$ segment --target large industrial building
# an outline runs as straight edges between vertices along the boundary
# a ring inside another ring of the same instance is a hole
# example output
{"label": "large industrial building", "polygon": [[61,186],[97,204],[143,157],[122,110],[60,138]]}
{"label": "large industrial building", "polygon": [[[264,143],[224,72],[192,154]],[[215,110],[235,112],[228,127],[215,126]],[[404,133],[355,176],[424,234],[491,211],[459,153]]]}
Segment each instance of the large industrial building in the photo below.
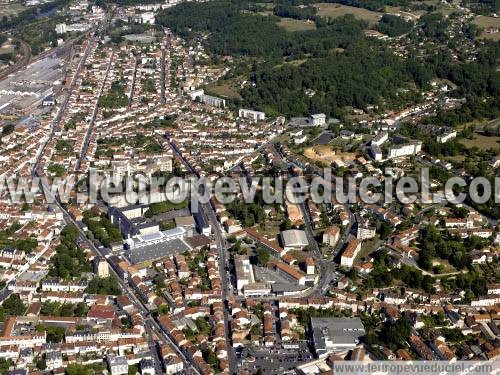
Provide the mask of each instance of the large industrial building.
{"label": "large industrial building", "polygon": [[181,226],[170,230],[144,235],[139,235],[127,240],[126,239],[127,255],[131,262],[135,264],[153,260],[180,253],[189,250],[190,248],[183,240],[186,231]]}
{"label": "large industrial building", "polygon": [[311,321],[312,341],[316,355],[320,358],[326,357],[329,353],[341,353],[355,348],[359,343],[361,337],[365,335],[365,330],[360,318],[339,318],[329,317],[323,318],[311,317]]}
{"label": "large industrial building", "polygon": [[292,230],[281,231],[281,239],[283,247],[285,251],[294,250],[301,250],[308,246],[308,242],[306,234],[304,230],[290,229]]}
{"label": "large industrial building", "polygon": [[[141,204],[124,207],[110,207],[108,211],[108,215],[112,223],[118,227],[125,239],[124,244],[119,246],[122,250],[125,246],[125,254],[133,264],[145,262],[182,252],[190,249],[189,241],[195,238],[199,233],[203,235],[210,235],[211,229],[207,219],[199,212],[191,215],[188,209],[182,209],[158,215],[155,219],[145,217],[144,215],[150,206]],[[167,230],[160,230],[159,222],[171,221],[175,222],[175,228]]]}
{"label": "large industrial building", "polygon": [[64,76],[64,62],[56,58],[46,58],[28,65],[25,69],[10,76],[0,82],[0,108],[9,107],[23,112],[27,112],[41,104],[45,98],[52,95],[55,87],[61,84]]}
{"label": "large industrial building", "polygon": [[87,23],[77,23],[71,24],[61,23],[56,25],[55,30],[57,34],[63,34],[67,32],[84,32],[88,31],[91,27],[91,24]]}
{"label": "large industrial building", "polygon": [[295,117],[290,119],[289,124],[290,127],[322,127],[326,125],[326,115],[322,113],[318,114],[314,114],[308,117]]}
{"label": "large industrial building", "polygon": [[255,279],[252,266],[248,257],[245,256],[235,255],[234,260],[236,280],[238,292],[242,293],[243,288],[251,284],[255,283]]}

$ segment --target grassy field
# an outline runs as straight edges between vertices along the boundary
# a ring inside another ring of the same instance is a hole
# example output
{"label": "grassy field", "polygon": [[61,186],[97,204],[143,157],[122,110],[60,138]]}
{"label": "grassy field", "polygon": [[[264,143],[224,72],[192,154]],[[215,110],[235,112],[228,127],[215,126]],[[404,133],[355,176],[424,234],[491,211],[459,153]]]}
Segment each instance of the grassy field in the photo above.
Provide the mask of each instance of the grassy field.
{"label": "grassy field", "polygon": [[500,127],[500,118],[496,118],[485,122],[484,120],[474,120],[470,122],[460,124],[456,126],[457,131],[461,131],[468,127],[473,127],[476,132],[480,132],[484,130],[485,126],[487,128]]}
{"label": "grassy field", "polygon": [[280,18],[282,19],[278,22],[278,26],[279,26],[290,32],[303,31],[313,30],[317,28],[314,22],[305,20],[298,20],[287,18]]}
{"label": "grassy field", "polygon": [[470,140],[471,139],[463,139],[459,141],[468,148],[477,147],[484,150],[494,148],[492,149],[500,150],[500,137],[489,136],[485,136],[474,133],[474,139]]}
{"label": "grassy field", "polygon": [[317,14],[322,17],[328,17],[333,18],[341,16],[348,14],[352,14],[356,18],[367,21],[371,25],[376,24],[382,15],[382,13],[378,12],[371,11],[366,9],[353,7],[339,4],[331,3],[318,3],[313,5],[318,9]]}
{"label": "grassy field", "polygon": [[274,8],[274,4],[272,3],[256,3],[257,6],[265,7],[267,9],[272,10]]}
{"label": "grassy field", "polygon": [[278,64],[275,65],[274,68],[279,68],[288,65],[295,66],[299,66],[308,61],[308,59],[297,59],[295,60],[291,60],[283,61],[282,63]]}
{"label": "grassy field", "polygon": [[312,255],[304,251],[297,250],[293,250],[289,252],[290,255],[296,259],[298,263],[301,263],[305,261],[306,257]]}
{"label": "grassy field", "polygon": [[417,1],[414,1],[410,3],[413,5],[422,5],[433,6],[439,11],[452,8],[449,4],[445,3],[444,3],[440,0],[421,0]]}
{"label": "grassy field", "polygon": [[426,13],[426,12],[422,10],[409,12],[403,11],[401,7],[391,6],[386,6],[384,10],[386,12],[384,13],[395,14],[401,14],[405,16],[408,16],[415,21],[424,14]]}
{"label": "grassy field", "polygon": [[[449,15],[454,12],[457,12],[458,10],[446,3],[444,3],[438,0],[425,0],[423,1],[418,1],[412,2],[412,5],[422,5],[433,6],[435,7],[435,11],[440,13],[444,15]],[[424,10],[413,10],[410,12],[403,11],[403,7],[391,6],[386,6],[384,10],[387,13],[395,14],[400,13],[404,15],[409,16],[415,21],[420,17],[428,12]]]}
{"label": "grassy field", "polygon": [[1,4],[0,7],[0,17],[6,16],[10,16],[15,15],[27,8],[20,3],[10,3],[8,4]]}
{"label": "grassy field", "polygon": [[239,99],[240,97],[238,90],[238,89],[235,85],[230,82],[227,82],[221,81],[208,85],[206,88],[207,92],[212,93],[218,96],[236,99]]}
{"label": "grassy field", "polygon": [[448,16],[452,14],[453,13],[464,13],[460,11],[459,11],[455,8],[448,5],[442,4],[438,6],[437,7],[437,12],[441,13],[444,16]]}
{"label": "grassy field", "polygon": [[446,160],[450,162],[461,162],[465,161],[466,157],[467,156],[461,155],[457,155],[455,156],[449,156],[445,157],[445,161]]}
{"label": "grassy field", "polygon": [[[478,26],[484,29],[490,27],[500,29],[500,18],[498,18],[478,15],[473,22]],[[500,32],[492,33],[486,33],[484,30],[481,35],[481,38],[489,39],[498,41],[499,39],[500,41]]]}
{"label": "grassy field", "polygon": [[361,249],[359,253],[356,257],[355,262],[359,262],[362,259],[368,260],[368,256],[373,252],[378,249],[381,243],[382,242],[376,236],[375,238],[363,241]]}
{"label": "grassy field", "polygon": [[0,55],[6,54],[13,53],[15,52],[15,48],[14,46],[10,46],[8,47],[0,48]]}
{"label": "grassy field", "polygon": [[441,266],[441,272],[435,275],[457,272],[457,269],[452,266],[447,260],[439,259],[433,259],[432,263],[433,267],[437,266]]}
{"label": "grassy field", "polygon": [[412,1],[411,4],[414,5],[432,5],[437,6],[440,4],[440,0],[421,0],[417,1]]}

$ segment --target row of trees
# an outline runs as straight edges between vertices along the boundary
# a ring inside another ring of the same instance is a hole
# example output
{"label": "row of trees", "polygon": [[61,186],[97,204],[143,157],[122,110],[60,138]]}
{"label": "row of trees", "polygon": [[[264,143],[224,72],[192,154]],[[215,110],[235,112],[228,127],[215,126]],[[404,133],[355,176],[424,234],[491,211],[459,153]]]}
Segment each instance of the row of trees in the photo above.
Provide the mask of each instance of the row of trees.
{"label": "row of trees", "polygon": [[334,308],[320,309],[316,309],[312,307],[307,308],[309,309],[299,308],[293,308],[289,310],[290,314],[296,315],[299,322],[302,326],[307,327],[309,326],[311,316],[312,317],[342,317],[350,315],[350,311],[346,310],[340,311],[342,310]]}
{"label": "row of trees", "polygon": [[70,317],[82,317],[86,316],[87,308],[86,304],[82,302],[77,304],[53,302],[48,301],[43,303],[40,312],[41,315],[51,316]]}
{"label": "row of trees", "polygon": [[486,15],[490,15],[492,13],[498,13],[500,10],[500,2],[497,0],[465,0],[464,2],[468,7],[472,8],[475,13]]}
{"label": "row of trees", "polygon": [[183,209],[187,208],[188,204],[188,200],[186,199],[179,203],[173,203],[169,201],[165,201],[156,203],[152,203],[149,208],[145,213],[145,218],[151,218],[157,215],[171,211]]}
{"label": "row of trees", "polygon": [[410,4],[410,1],[406,0],[329,0],[324,2],[334,3],[338,3],[350,6],[362,8],[374,11],[384,11],[386,6],[406,6]]}

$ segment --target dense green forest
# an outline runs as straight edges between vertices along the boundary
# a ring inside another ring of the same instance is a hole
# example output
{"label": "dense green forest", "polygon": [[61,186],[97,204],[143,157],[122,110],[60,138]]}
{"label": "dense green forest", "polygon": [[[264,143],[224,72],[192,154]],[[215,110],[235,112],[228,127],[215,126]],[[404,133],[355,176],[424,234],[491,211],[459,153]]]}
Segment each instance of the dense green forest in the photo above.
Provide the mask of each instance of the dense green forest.
{"label": "dense green forest", "polygon": [[[408,6],[412,3],[408,0],[324,0],[320,2],[331,3],[338,3],[351,6],[363,8],[376,11],[377,10],[383,10],[385,6]],[[258,7],[262,5],[260,4],[272,3],[278,6],[285,5],[295,6],[312,4],[319,2],[316,0],[276,0],[272,1],[262,1],[257,4],[253,4],[246,2],[246,6]],[[96,0],[95,3],[99,5],[104,6],[111,2],[121,5],[127,6],[134,5],[145,4],[164,3],[160,0],[116,0],[112,1],[100,0]],[[482,0],[484,3],[489,2],[493,3],[498,0]],[[234,1],[234,3],[242,2],[239,0]]]}
{"label": "dense green forest", "polygon": [[[247,87],[242,92],[243,99],[247,105],[269,111],[275,110],[286,115],[298,115],[319,112],[324,112],[330,115],[337,115],[340,108],[347,106],[364,107],[369,104],[384,104],[378,101],[382,97],[394,104],[405,100],[402,92],[398,90],[405,84],[409,85],[418,82],[425,84],[430,77],[422,73],[416,61],[404,62],[389,52],[382,49],[373,47],[365,43],[360,43],[337,54],[332,54],[324,58],[309,60],[299,66],[287,65],[275,69],[265,65],[256,68],[251,79],[256,83],[256,87]],[[317,91],[315,95],[311,97],[304,95],[306,89]]]}
{"label": "dense green forest", "polygon": [[273,13],[277,16],[296,19],[314,19],[317,11],[315,7],[309,6],[303,7],[301,8],[290,5],[284,4],[279,4],[274,7]]}
{"label": "dense green forest", "polygon": [[[218,0],[210,3],[186,3],[160,13],[157,20],[185,38],[192,39],[203,33],[207,33],[206,45],[211,54],[240,56],[267,57],[268,64],[255,64],[251,79],[256,83],[256,87],[246,87],[241,94],[246,105],[261,109],[273,114],[298,115],[319,111],[334,115],[338,115],[338,108],[350,105],[361,107],[377,102],[378,97],[385,97],[391,104],[405,102],[408,98],[399,89],[404,86],[424,85],[431,77],[414,61],[404,62],[374,42],[368,42],[363,38],[362,31],[368,24],[349,15],[321,22],[316,30],[291,33],[277,26],[277,18],[241,12],[243,6],[237,3]],[[290,64],[275,66],[283,57],[294,60],[308,58],[304,63],[298,66]],[[312,97],[304,96],[306,88],[318,93]],[[290,6],[281,6],[279,12],[288,12]],[[309,12],[306,7],[303,15]],[[335,50],[344,52],[334,54]]]}
{"label": "dense green forest", "polygon": [[398,16],[386,14],[384,14],[380,20],[377,26],[378,31],[391,37],[399,36],[407,33],[411,30],[413,26],[413,22],[409,22]]}
{"label": "dense green forest", "polygon": [[498,13],[500,10],[500,0],[465,0],[464,3],[468,6],[472,8],[476,13],[488,15],[492,13]]}
{"label": "dense green forest", "polygon": [[[284,65],[278,67],[262,64],[255,68],[251,78],[257,87],[246,87],[241,93],[245,105],[267,111],[272,114],[277,112],[286,115],[298,115],[321,111],[331,115],[338,115],[343,106],[353,106],[363,108],[370,104],[377,104],[382,108],[384,104],[388,107],[396,106],[412,100],[411,91],[404,94],[399,87],[413,85],[422,88],[434,77],[448,79],[458,85],[455,95],[467,97],[467,104],[458,110],[438,113],[435,119],[442,124],[451,126],[477,118],[488,118],[498,113],[500,88],[500,74],[496,68],[498,61],[500,42],[487,43],[479,52],[477,61],[465,63],[458,63],[445,53],[433,55],[423,63],[416,58],[400,59],[378,46],[371,45],[366,42],[359,42],[346,48],[343,52],[318,59],[311,59],[298,66]],[[309,97],[303,94],[306,89],[316,90],[316,95]]]}
{"label": "dense green forest", "polygon": [[449,25],[449,21],[442,16],[441,14],[437,13],[430,13],[422,16],[419,21],[423,33],[425,37],[433,39],[439,42],[445,42],[449,39],[446,33],[446,29],[447,29]]}
{"label": "dense green forest", "polygon": [[0,30],[6,30],[34,21],[38,18],[68,4],[69,4],[69,0],[57,0],[55,1],[46,3],[32,7],[30,7],[16,15],[11,17],[3,16],[0,23]]}
{"label": "dense green forest", "polygon": [[333,48],[343,48],[353,43],[361,37],[361,32],[366,24],[351,17],[342,17],[328,22],[324,21],[319,28],[315,30],[293,33],[288,32],[277,25],[278,17],[266,17],[256,14],[243,13],[245,7],[239,3],[220,0],[207,3],[184,3],[160,12],[156,18],[158,23],[169,27],[177,34],[184,38],[191,39],[202,33],[207,33],[206,47],[211,53],[219,55],[238,55],[242,56],[279,57],[286,56],[296,58],[300,58],[308,54],[315,56],[324,56]]}
{"label": "dense green forest", "polygon": [[[262,110],[272,115],[281,114],[288,116],[303,115],[314,112],[324,112],[329,115],[338,116],[347,105],[365,109],[369,104],[377,104],[380,109],[402,106],[419,100],[418,91],[426,86],[435,77],[448,79],[459,87],[454,94],[458,97],[467,95],[468,109],[454,117],[474,117],[494,110],[499,96],[500,73],[496,69],[499,57],[500,42],[486,42],[480,48],[477,60],[465,63],[456,61],[449,50],[441,49],[424,57],[416,51],[404,59],[397,57],[380,42],[364,38],[362,31],[368,26],[365,22],[357,20],[351,15],[326,20],[315,15],[315,10],[308,6],[297,8],[298,4],[311,4],[308,0],[287,0],[278,2],[274,8],[274,14],[300,19],[315,18],[317,30],[289,32],[277,25],[279,18],[274,15],[263,16],[253,11],[259,5],[238,0],[216,0],[209,3],[185,3],[163,11],[156,17],[159,23],[169,27],[176,33],[189,40],[205,35],[203,41],[211,55],[255,58],[244,75],[250,74],[251,83],[240,91],[241,99],[238,104]],[[423,37],[440,44],[449,40],[446,31],[450,22],[437,12],[422,16],[418,23],[418,30],[413,32],[413,22],[407,22],[398,17],[386,15],[381,19],[377,26],[380,31],[391,36],[396,36],[411,32],[413,37]],[[404,2],[372,2],[373,6],[354,4],[354,0],[348,4],[376,9],[380,5],[404,5]],[[452,114],[448,121],[454,121]]]}

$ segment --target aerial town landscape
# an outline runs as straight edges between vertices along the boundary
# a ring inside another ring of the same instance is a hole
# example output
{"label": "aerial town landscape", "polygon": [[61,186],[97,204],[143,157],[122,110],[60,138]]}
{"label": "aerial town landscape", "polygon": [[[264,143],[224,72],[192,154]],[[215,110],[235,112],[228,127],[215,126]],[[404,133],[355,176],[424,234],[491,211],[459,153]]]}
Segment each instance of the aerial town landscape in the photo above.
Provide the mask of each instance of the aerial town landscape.
{"label": "aerial town landscape", "polygon": [[336,366],[348,363],[486,362],[489,374],[500,370],[500,54],[500,6],[498,1],[478,0],[277,0],[273,1],[213,0],[0,0],[0,374],[348,374],[356,371]]}

